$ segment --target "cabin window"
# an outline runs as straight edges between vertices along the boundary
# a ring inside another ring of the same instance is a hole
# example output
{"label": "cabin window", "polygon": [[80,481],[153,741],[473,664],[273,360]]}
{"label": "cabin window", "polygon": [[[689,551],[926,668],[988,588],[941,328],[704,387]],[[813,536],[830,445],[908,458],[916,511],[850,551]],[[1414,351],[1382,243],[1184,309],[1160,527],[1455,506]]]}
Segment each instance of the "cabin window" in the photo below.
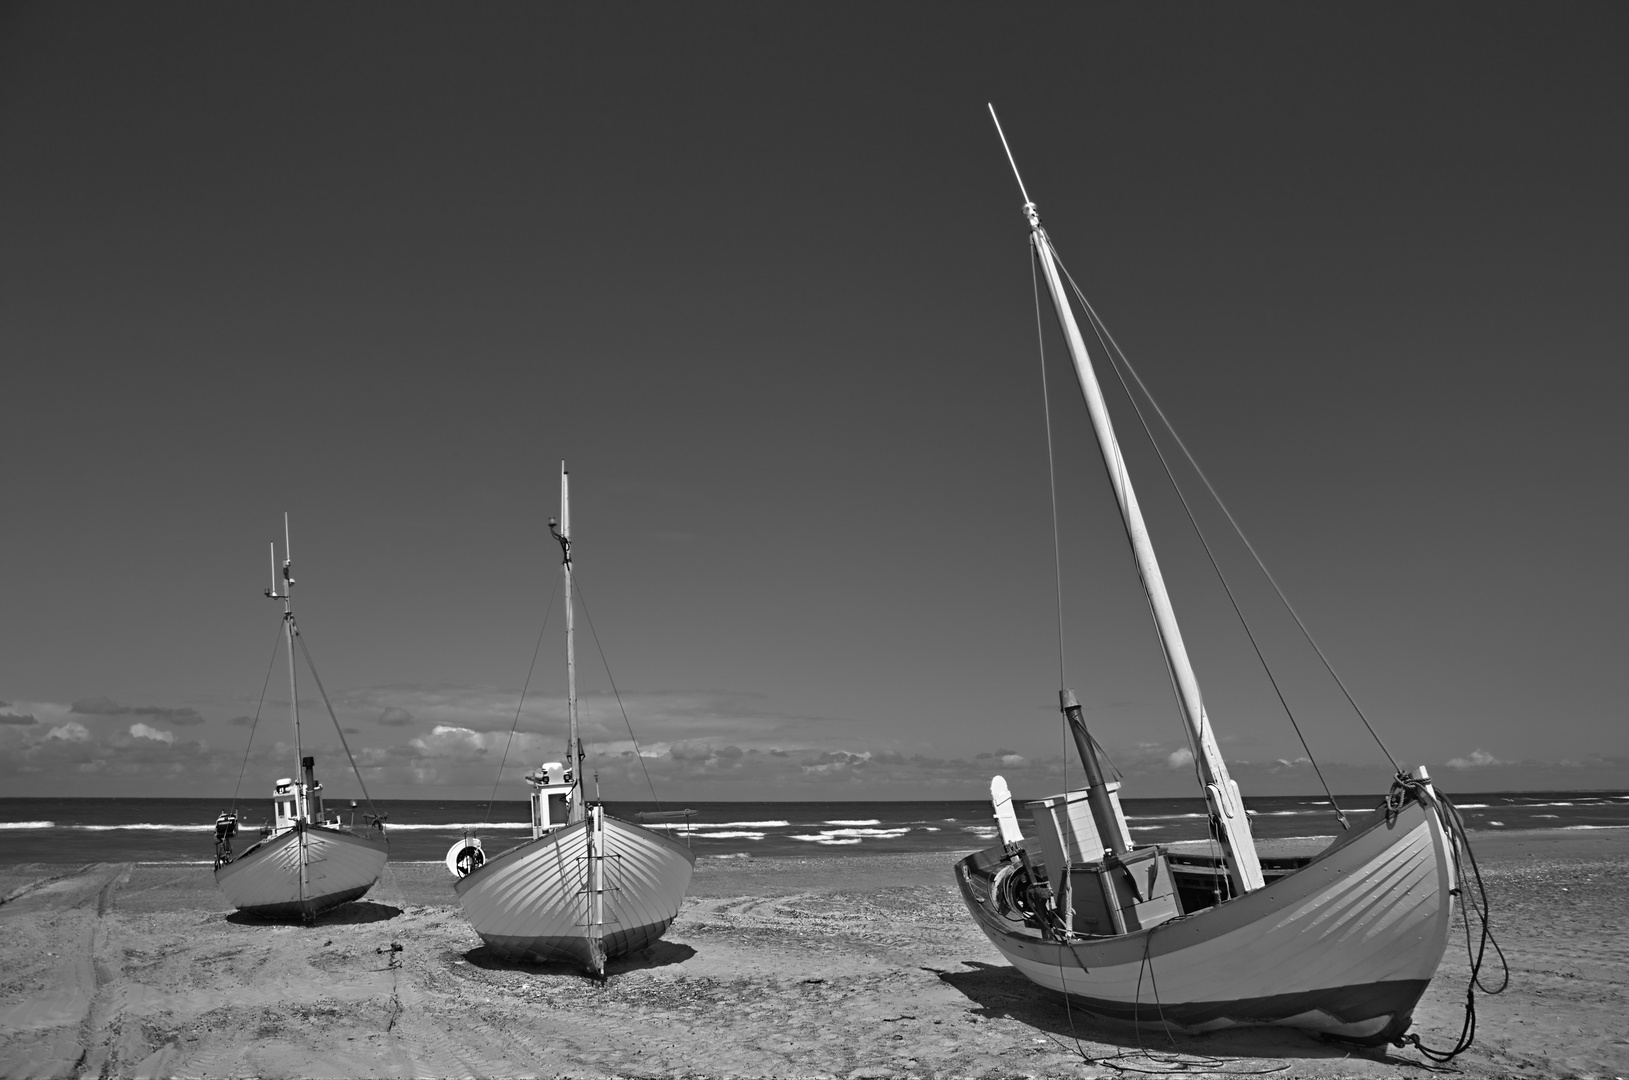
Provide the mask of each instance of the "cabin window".
{"label": "cabin window", "polygon": [[564,824],[568,818],[567,803],[567,796],[563,794],[549,794],[549,822],[553,825]]}

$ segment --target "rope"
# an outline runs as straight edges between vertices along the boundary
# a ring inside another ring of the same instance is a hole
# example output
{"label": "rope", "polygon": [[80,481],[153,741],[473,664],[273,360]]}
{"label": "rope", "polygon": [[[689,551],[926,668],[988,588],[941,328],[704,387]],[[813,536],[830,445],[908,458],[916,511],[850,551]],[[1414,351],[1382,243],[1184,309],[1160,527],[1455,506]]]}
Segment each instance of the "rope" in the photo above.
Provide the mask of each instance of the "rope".
{"label": "rope", "polygon": [[379,821],[379,814],[358,768],[330,702],[297,624],[294,624],[294,637],[299,641],[302,654],[306,658],[306,663],[333,724],[367,803],[375,821]]}
{"label": "rope", "polygon": [[[1511,984],[1508,962],[1491,931],[1490,908],[1484,883],[1460,813],[1449,797],[1428,787],[1420,781],[1399,773],[1383,807],[1389,816],[1396,812],[1411,792],[1436,812],[1449,837],[1454,866],[1455,893],[1461,897],[1460,913],[1465,935],[1470,977],[1468,981],[1461,1032],[1452,1048],[1444,1050],[1427,1047],[1415,1033],[1406,1033],[1393,1040],[1393,1045],[1400,1047],[1411,1045],[1428,1059],[1439,1064],[1447,1064],[1473,1046],[1476,1032],[1475,994],[1478,989],[1491,996],[1502,993]],[[1481,983],[1481,970],[1490,944],[1500,963],[1503,977],[1495,989]],[[1465,864],[1470,867],[1476,893],[1466,896]],[[1480,934],[1473,946],[1470,919],[1473,909],[1480,925]]]}
{"label": "rope", "polygon": [[231,802],[231,813],[235,816],[237,803],[241,790],[241,786],[250,752],[272,673],[276,663],[277,653],[281,644],[282,634],[281,625],[279,627],[259,701],[252,722],[238,781]]}
{"label": "rope", "polygon": [[556,578],[554,584],[534,651],[512,725],[494,782],[482,825],[489,823],[502,773],[507,760],[523,709],[524,702],[540,651],[554,602],[558,595],[560,579]]}
{"label": "rope", "polygon": [[[1140,402],[1127,383],[1125,372],[1130,372],[1152,406],[1158,407],[1151,394],[1116,345],[1111,348],[1112,338],[1059,258],[1058,262],[1076,297],[1088,315],[1088,321],[1110,361],[1110,365],[1160,462],[1172,489],[1176,494],[1218,580],[1224,589],[1233,610],[1250,643],[1259,663],[1314,770],[1329,799],[1343,830],[1350,828],[1350,823],[1323,775],[1319,766],[1271,668],[1266,661],[1257,638],[1241,609],[1233,588],[1221,568],[1208,539],[1198,523],[1191,505],[1180,485],[1160,443],[1156,439]],[[1211,494],[1238,532],[1238,527],[1232,516],[1222,504],[1219,496],[1211,487]],[[1159,415],[1167,430],[1176,438],[1174,430],[1161,410]],[[1189,461],[1193,463],[1192,455],[1188,455]]]}
{"label": "rope", "polygon": [[578,598],[582,603],[585,617],[593,637],[609,682],[625,723],[638,760],[640,764],[658,811],[660,811],[662,807],[638,743],[608,664],[607,659],[597,636],[580,582],[575,576]]}
{"label": "rope", "polygon": [[1060,258],[1059,264],[1094,328],[1106,340],[1105,349],[1118,356],[1146,396],[1165,428],[1182,451],[1189,464],[1205,485],[1213,500],[1227,518],[1235,533],[1250,553],[1260,571],[1272,586],[1280,601],[1292,617],[1303,635],[1385,756],[1398,773],[1402,770],[1363,712],[1262,559],[1215,488],[1136,371],[1132,368],[1118,344],[1080,290]]}
{"label": "rope", "polygon": [[1057,611],[1060,690],[1066,688],[1063,604],[1061,581],[1061,560],[1054,446],[1045,358],[1043,322],[1036,268],[1038,253],[1031,247],[1032,292],[1034,297],[1047,447],[1054,555],[1056,606]]}

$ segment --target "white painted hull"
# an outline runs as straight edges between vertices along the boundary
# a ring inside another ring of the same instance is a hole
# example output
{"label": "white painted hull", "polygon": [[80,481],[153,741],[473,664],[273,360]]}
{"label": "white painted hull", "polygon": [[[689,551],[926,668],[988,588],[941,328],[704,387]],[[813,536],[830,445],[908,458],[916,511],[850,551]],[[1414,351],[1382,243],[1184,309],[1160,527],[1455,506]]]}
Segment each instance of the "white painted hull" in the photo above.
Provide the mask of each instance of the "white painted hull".
{"label": "white painted hull", "polygon": [[1153,928],[1121,936],[1087,938],[1068,944],[1048,939],[1000,909],[988,888],[1002,855],[996,847],[959,861],[955,872],[965,901],[990,940],[1021,973],[1041,986],[1067,993],[1088,1012],[1140,1022],[1163,1022],[1197,1032],[1236,1025],[1284,1025],[1377,1044],[1401,1034],[1445,951],[1452,901],[1453,853],[1436,811],[1411,797],[1401,810],[1338,842],[1308,865],[1259,890]]}
{"label": "white painted hull", "polygon": [[236,859],[214,870],[215,880],[230,902],[245,913],[267,918],[310,918],[362,896],[377,882],[386,864],[388,848],[381,832],[359,834],[337,826],[310,826],[289,829],[252,846]]}
{"label": "white painted hull", "polygon": [[659,939],[680,911],[696,858],[689,848],[655,832],[606,816],[604,820],[605,845],[603,923],[591,919],[587,820],[567,826],[493,857],[454,886],[468,921],[495,954],[505,959],[530,962],[569,960],[600,971],[605,960],[641,949]]}

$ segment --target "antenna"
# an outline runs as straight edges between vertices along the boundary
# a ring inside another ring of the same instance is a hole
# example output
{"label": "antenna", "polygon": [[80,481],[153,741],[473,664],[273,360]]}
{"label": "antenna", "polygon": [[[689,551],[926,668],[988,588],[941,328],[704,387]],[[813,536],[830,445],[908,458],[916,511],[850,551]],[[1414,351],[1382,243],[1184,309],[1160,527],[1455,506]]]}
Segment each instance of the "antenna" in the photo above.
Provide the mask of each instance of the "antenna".
{"label": "antenna", "polygon": [[275,542],[269,542],[269,551],[271,578],[271,587],[265,590],[265,595],[269,598],[277,598],[277,570],[275,556]]}
{"label": "antenna", "polygon": [[1028,196],[1011,151],[993,107],[993,103],[987,103],[988,108],[1015,176],[1026,204],[1033,205]]}

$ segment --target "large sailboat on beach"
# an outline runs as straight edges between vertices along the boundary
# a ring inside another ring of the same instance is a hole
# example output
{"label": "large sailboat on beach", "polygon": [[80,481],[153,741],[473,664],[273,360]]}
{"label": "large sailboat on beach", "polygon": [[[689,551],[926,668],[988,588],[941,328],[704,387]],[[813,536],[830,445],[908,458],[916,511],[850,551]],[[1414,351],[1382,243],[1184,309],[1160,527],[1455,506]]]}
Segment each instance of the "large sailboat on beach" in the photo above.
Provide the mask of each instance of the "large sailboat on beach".
{"label": "large sailboat on beach", "polygon": [[[1316,856],[1273,860],[1260,858],[1241,794],[1222,757],[1051,239],[1019,178],[1033,255],[1052,301],[1154,620],[1210,819],[1217,855],[1182,854],[1134,842],[1119,802],[1119,783],[1108,779],[1073,689],[1060,688],[1060,707],[1084,769],[1085,786],[1030,803],[1032,836],[1022,834],[1005,779],[995,776],[990,789],[1001,843],[956,862],[954,876],[971,915],[998,950],[1026,977],[1094,1015],[1202,1031],[1237,1025],[1284,1025],[1370,1045],[1400,1038],[1444,953],[1459,870],[1459,834],[1451,805],[1435,791],[1425,769],[1397,773],[1390,793],[1367,826],[1345,832]],[[1112,342],[1082,299],[1107,351]]]}
{"label": "large sailboat on beach", "polygon": [[468,921],[495,955],[515,961],[574,961],[602,976],[608,960],[643,949],[658,940],[678,914],[690,882],[696,856],[689,847],[655,831],[608,815],[600,801],[586,798],[583,773],[584,753],[579,733],[573,607],[573,573],[568,474],[562,462],[559,519],[549,524],[561,548],[566,636],[568,733],[565,762],[546,762],[525,777],[530,786],[531,839],[489,859],[476,836],[454,843],[446,862],[458,879],[455,889]]}
{"label": "large sailboat on beach", "polygon": [[[273,819],[261,828],[258,841],[234,856],[231,841],[237,830],[236,807],[216,821],[215,881],[231,903],[244,913],[265,918],[299,918],[308,922],[323,913],[362,896],[377,882],[386,864],[388,851],[382,814],[369,814],[358,828],[354,801],[348,824],[341,824],[339,813],[324,806],[323,786],[315,777],[315,757],[304,754],[301,731],[295,647],[304,647],[292,609],[291,595],[294,582],[285,514],[285,555],[280,576],[272,544],[272,584],[264,594],[283,603],[283,635],[288,661],[291,722],[298,770],[295,777],[277,779],[273,790]],[[336,719],[335,728],[349,758],[350,753]],[[307,652],[308,669],[321,689]]]}

